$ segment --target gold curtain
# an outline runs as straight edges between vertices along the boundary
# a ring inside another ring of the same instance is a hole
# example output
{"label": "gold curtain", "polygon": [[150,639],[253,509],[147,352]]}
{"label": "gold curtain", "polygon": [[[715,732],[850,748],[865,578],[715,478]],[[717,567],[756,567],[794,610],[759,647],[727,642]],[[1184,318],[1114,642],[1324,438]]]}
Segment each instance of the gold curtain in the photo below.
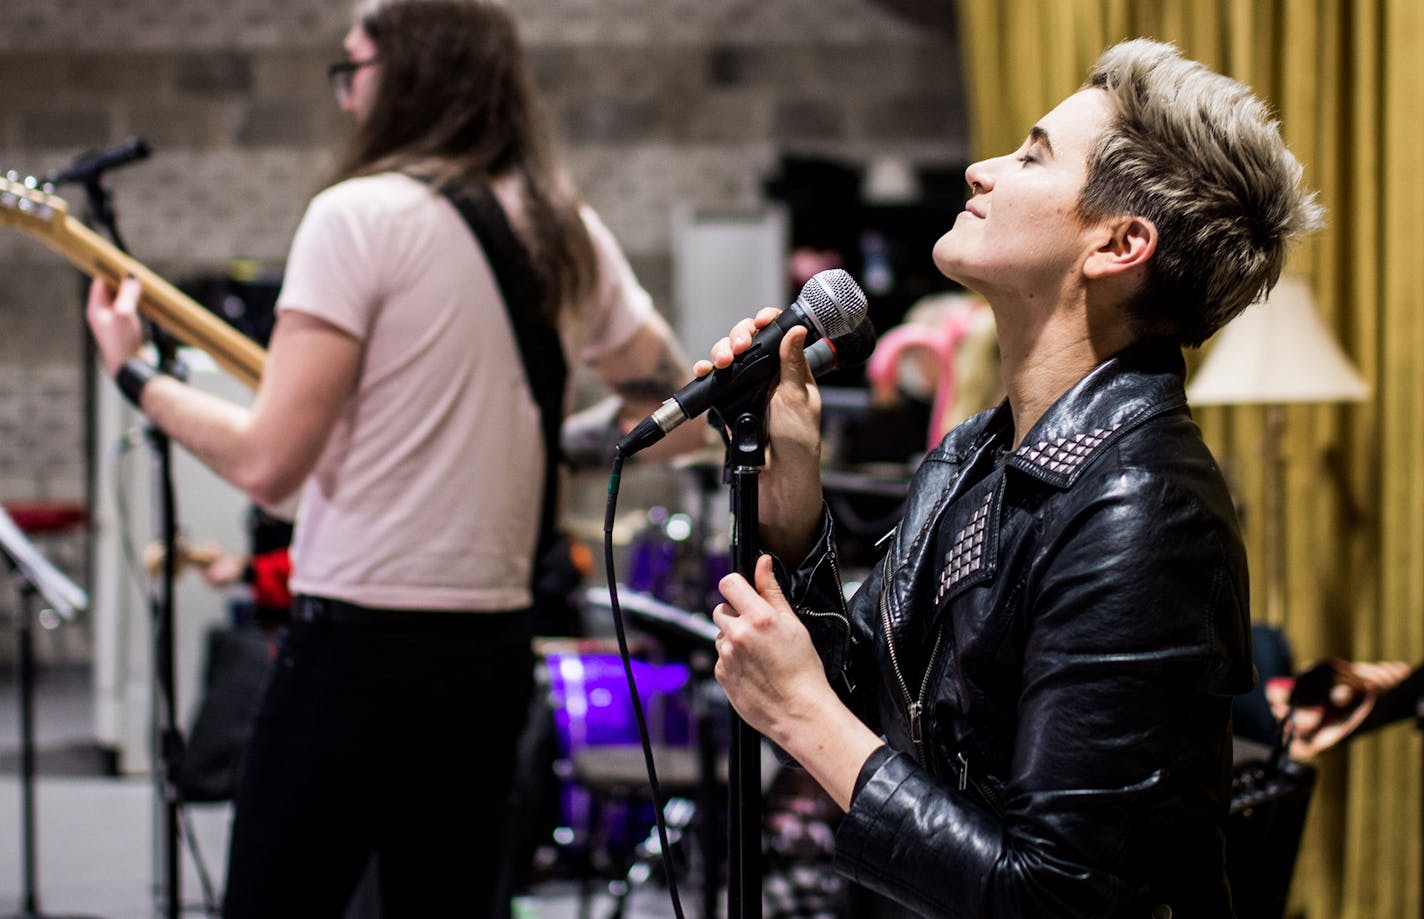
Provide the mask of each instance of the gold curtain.
{"label": "gold curtain", "polygon": [[[1424,660],[1424,228],[1424,2],[1407,0],[958,0],[972,143],[976,157],[1013,151],[1036,119],[1079,86],[1099,52],[1116,41],[1140,35],[1174,42],[1189,56],[1254,87],[1277,110],[1285,135],[1328,211],[1328,229],[1295,252],[1287,269],[1310,276],[1320,313],[1373,389],[1369,402],[1348,406],[1291,406],[1286,412],[1286,631],[1299,663],[1323,657]],[[1393,919],[1420,916],[1421,759],[1417,731],[1396,726],[1324,755],[1293,887],[1291,912],[1315,919]],[[1265,609],[1262,435],[1265,423],[1261,408],[1208,408],[1196,412],[1209,441],[1240,494],[1253,577],[1253,615]]]}

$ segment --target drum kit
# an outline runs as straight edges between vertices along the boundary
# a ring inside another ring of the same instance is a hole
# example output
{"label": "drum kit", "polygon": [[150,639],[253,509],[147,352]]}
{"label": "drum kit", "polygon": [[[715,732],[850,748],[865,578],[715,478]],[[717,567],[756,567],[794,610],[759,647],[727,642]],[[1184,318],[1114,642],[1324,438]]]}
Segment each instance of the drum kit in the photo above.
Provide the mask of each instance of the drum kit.
{"label": "drum kit", "polygon": [[[728,706],[712,675],[714,627],[708,614],[715,600],[715,584],[726,571],[725,552],[705,549],[701,530],[690,516],[654,506],[630,526],[626,517],[615,529],[615,540],[626,553],[626,580],[618,587],[622,610],[634,635],[631,664],[652,747],[678,879],[696,856],[704,916],[714,914],[721,877],[718,860],[723,846]],[[612,915],[621,915],[631,888],[667,867],[656,838],[647,771],[623,662],[612,638],[537,638],[539,692],[530,729],[543,735],[525,751],[537,761],[521,774],[543,786],[521,802],[526,813],[538,814],[543,841],[528,852],[534,878],[563,868],[581,880],[581,916],[589,913],[595,878],[606,879],[614,904]],[[578,602],[593,633],[611,614],[608,590],[602,586],[583,591]]]}
{"label": "drum kit", "polygon": [[[709,453],[678,463],[689,484],[688,514],[658,506],[619,513],[612,526],[620,605],[630,634],[633,677],[648,729],[671,856],[665,857],[656,834],[648,773],[623,663],[613,638],[537,639],[541,691],[530,727],[544,738],[531,746],[537,768],[521,770],[524,777],[543,776],[543,791],[524,810],[540,814],[543,844],[530,847],[531,880],[562,871],[580,878],[580,916],[589,914],[595,877],[606,881],[613,898],[613,916],[621,915],[630,890],[659,870],[695,887],[703,915],[715,915],[724,872],[730,708],[712,675],[715,633],[709,612],[718,601],[716,584],[729,569],[727,543],[710,532],[711,504],[721,487],[722,464]],[[611,635],[612,603],[607,586],[583,590],[578,601],[585,634]],[[603,541],[602,527],[565,524],[571,538],[593,544]]]}
{"label": "drum kit", "polygon": [[[721,886],[726,882],[727,782],[732,718],[725,696],[713,677],[715,628],[709,612],[721,600],[716,584],[731,570],[727,541],[710,530],[712,500],[721,486],[721,461],[706,458],[682,464],[695,478],[690,514],[657,506],[619,514],[613,525],[614,550],[620,555],[619,605],[633,637],[633,674],[649,731],[673,857],[665,858],[654,834],[647,773],[622,660],[611,637],[537,638],[540,687],[531,728],[540,738],[525,751],[534,768],[521,769],[523,780],[543,787],[521,793],[521,811],[537,816],[536,839],[525,840],[529,880],[573,872],[582,882],[581,915],[588,915],[594,878],[604,880],[613,896],[613,916],[621,915],[630,889],[659,871],[690,879],[705,916],[717,915]],[[810,834],[804,828],[835,809],[813,783],[788,781],[769,746],[762,744],[763,846],[771,866],[817,858],[816,876],[830,876],[830,847],[806,846],[804,840],[830,836],[830,829]],[[894,505],[904,496],[904,469],[897,474],[839,470],[827,480],[828,495],[856,494]],[[607,586],[583,590],[578,602],[587,634],[606,635],[612,607]],[[573,527],[570,536],[589,543],[602,540],[603,532]]]}

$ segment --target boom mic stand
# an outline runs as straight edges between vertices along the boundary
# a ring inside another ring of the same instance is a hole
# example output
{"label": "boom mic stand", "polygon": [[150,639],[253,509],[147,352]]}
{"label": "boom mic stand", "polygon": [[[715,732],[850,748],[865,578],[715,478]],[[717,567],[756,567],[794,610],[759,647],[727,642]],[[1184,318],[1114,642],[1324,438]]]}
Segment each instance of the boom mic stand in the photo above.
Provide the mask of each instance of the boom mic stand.
{"label": "boom mic stand", "polygon": [[34,600],[37,594],[44,599],[49,612],[69,621],[88,606],[87,594],[52,566],[24,536],[5,511],[0,507],[0,552],[6,559],[17,583],[18,604],[16,609],[20,718],[21,858],[21,911],[6,919],[88,919],[79,916],[59,917],[42,914],[38,903],[35,804],[36,762],[34,732],[34,655],[33,646]]}
{"label": "boom mic stand", "polygon": [[[182,751],[182,737],[177,725],[174,619],[174,592],[177,552],[177,529],[173,479],[171,443],[167,435],[150,423],[146,430],[153,460],[154,484],[154,510],[164,551],[161,578],[149,598],[153,632],[153,668],[151,682],[151,706],[155,808],[155,858],[160,870],[155,892],[165,919],[179,919],[181,913],[180,796],[174,781]],[[73,178],[84,186],[92,218],[122,252],[129,252],[119,233],[111,195],[100,180],[102,170],[148,155],[146,143],[137,156],[118,156],[102,161]],[[182,380],[187,373],[176,357],[176,341],[148,322],[150,338],[157,349],[160,369]]]}

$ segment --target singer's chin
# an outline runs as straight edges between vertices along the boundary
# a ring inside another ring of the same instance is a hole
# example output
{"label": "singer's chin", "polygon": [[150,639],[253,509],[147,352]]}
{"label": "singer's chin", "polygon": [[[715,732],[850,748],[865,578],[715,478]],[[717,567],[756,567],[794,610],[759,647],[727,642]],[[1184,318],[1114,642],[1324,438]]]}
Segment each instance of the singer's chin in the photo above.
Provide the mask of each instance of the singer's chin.
{"label": "singer's chin", "polygon": [[937,240],[932,251],[932,258],[939,271],[948,278],[966,286],[970,286],[963,278],[961,260],[958,250],[962,240],[955,238],[955,230],[951,229]]}

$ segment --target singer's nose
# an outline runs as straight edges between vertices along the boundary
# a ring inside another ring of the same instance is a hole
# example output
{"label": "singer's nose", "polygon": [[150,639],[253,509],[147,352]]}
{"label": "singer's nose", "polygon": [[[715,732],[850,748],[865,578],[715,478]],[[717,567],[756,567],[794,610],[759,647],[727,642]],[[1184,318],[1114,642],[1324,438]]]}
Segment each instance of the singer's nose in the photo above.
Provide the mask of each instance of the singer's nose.
{"label": "singer's nose", "polygon": [[980,194],[989,191],[992,186],[992,174],[988,167],[989,160],[982,160],[971,164],[966,170],[965,177],[967,183],[974,194]]}

